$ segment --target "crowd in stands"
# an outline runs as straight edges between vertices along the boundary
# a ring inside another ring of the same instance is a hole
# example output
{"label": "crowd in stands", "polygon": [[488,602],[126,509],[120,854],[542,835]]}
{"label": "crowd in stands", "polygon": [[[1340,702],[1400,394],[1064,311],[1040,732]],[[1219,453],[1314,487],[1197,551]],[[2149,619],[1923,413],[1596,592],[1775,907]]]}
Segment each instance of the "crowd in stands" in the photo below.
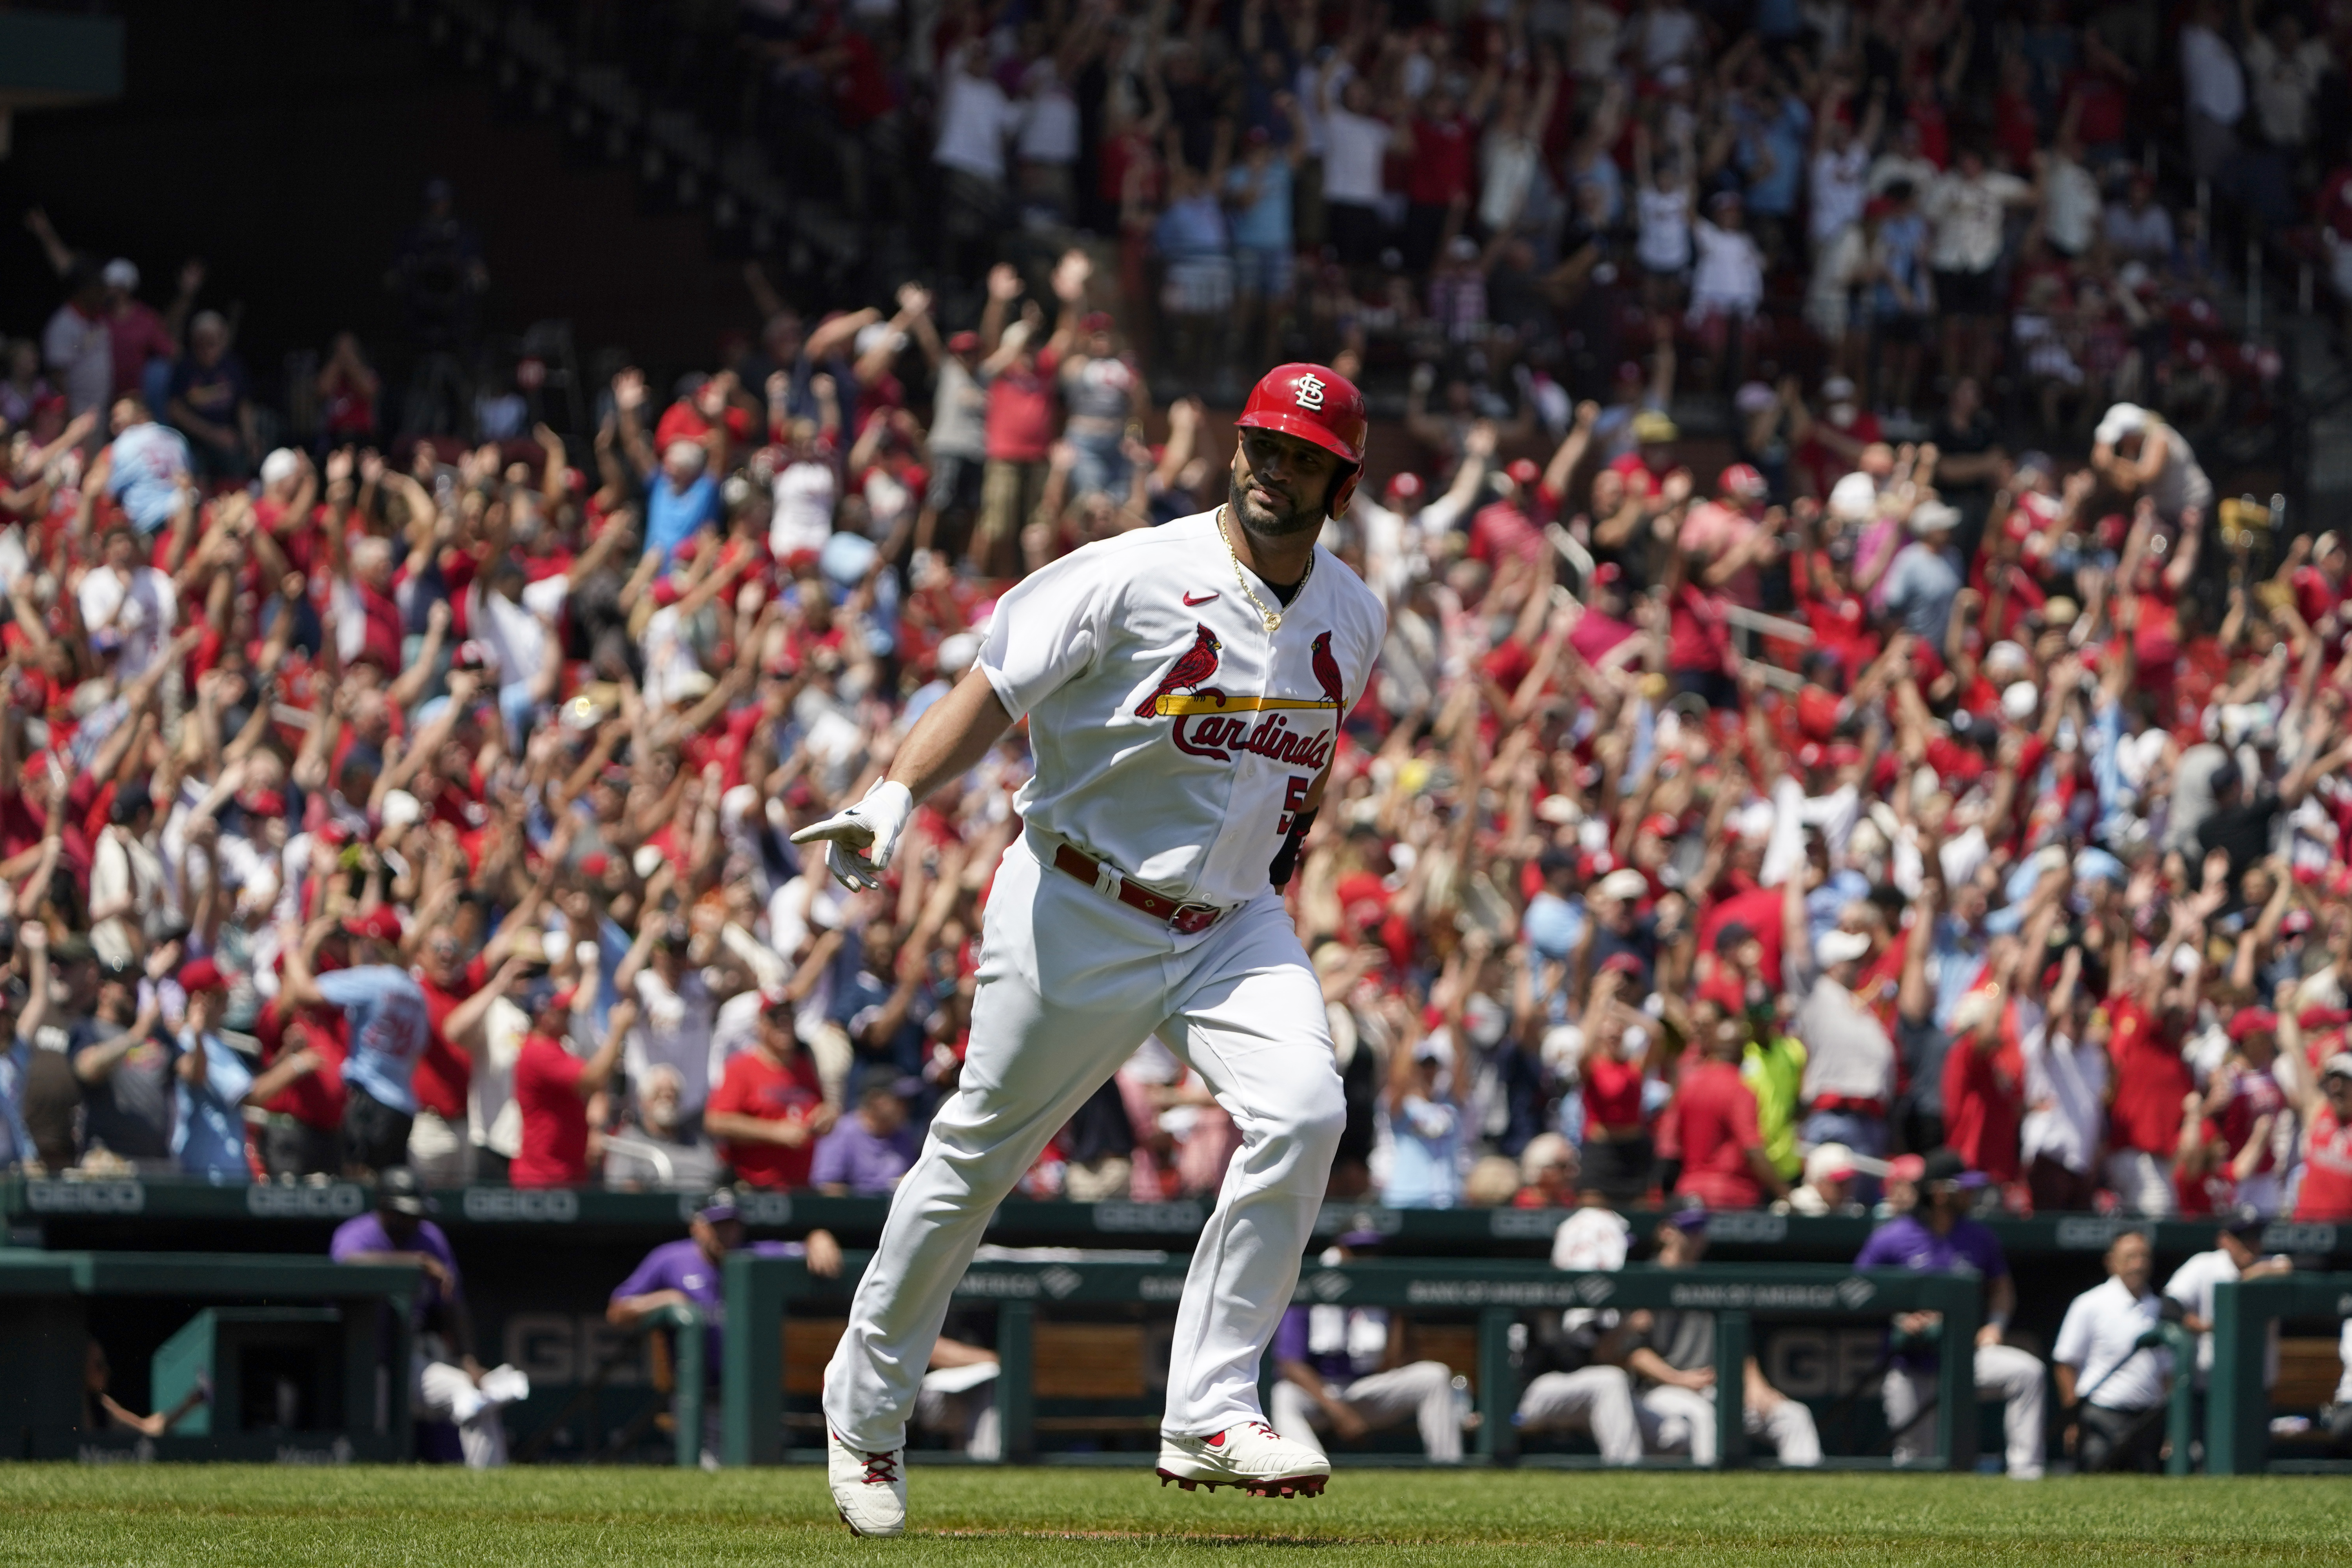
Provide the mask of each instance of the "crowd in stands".
{"label": "crowd in stands", "polygon": [[[378,381],[348,341],[319,372],[317,446],[259,449],[254,393],[192,267],[167,312],[141,302],[138,268],[77,255],[37,220],[69,294],[8,363],[0,563],[8,700],[0,721],[1,1165],[299,1182],[410,1167],[425,1181],[888,1193],[961,1065],[982,907],[1028,769],[1023,732],[921,809],[879,891],[839,888],[789,835],[857,797],[982,647],[1002,587],[1091,541],[1223,503],[1221,426],[1202,401],[1152,397],[1303,345],[1350,375],[1409,366],[1403,420],[1375,427],[1379,473],[1325,540],[1388,604],[1391,631],[1288,894],[1323,982],[1350,1113],[1331,1191],[1402,1206],[1658,1200],[1855,1213],[1948,1151],[2007,1209],[2352,1215],[2350,552],[2219,497],[2190,427],[2257,407],[2268,372],[2222,329],[2197,210],[2167,211],[2136,142],[2176,58],[2192,86],[2185,143],[2206,174],[2270,168],[2291,198],[2318,157],[2325,39],[2201,5],[2175,31],[2139,8],[1760,5],[1745,25],[1669,0],[1507,6],[1463,21],[1250,4],[1040,17],[947,7],[937,22],[940,271],[861,310],[803,318],[751,272],[762,321],[735,356],[664,388],[630,368],[598,391],[592,432],[488,430],[373,445]],[[1213,1194],[1242,1133],[1171,1053],[1148,1041],[1028,1173],[1027,1196],[1152,1201]],[[1076,216],[1078,127],[1096,123],[1117,240],[1023,249],[1007,216]],[[1737,411],[1730,442],[1685,439],[1673,415],[1694,379]],[[2225,65],[2252,88],[2257,125],[2211,95]]]}

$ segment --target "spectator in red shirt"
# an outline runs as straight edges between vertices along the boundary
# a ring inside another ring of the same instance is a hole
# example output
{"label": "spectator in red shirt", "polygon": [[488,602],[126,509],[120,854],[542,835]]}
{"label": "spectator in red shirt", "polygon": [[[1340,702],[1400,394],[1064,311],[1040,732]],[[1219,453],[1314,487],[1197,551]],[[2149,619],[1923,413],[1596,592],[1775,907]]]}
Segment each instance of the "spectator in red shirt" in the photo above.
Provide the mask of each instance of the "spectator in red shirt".
{"label": "spectator in red shirt", "polygon": [[1971,1170],[1980,1171],[1991,1181],[2004,1184],[2019,1179],[2020,1125],[2024,1110],[2022,1060],[2008,1027],[2010,1004],[2003,985],[1998,984],[1968,994],[1954,1010],[1951,1042],[1943,1058],[1942,1081],[1946,1141]]}
{"label": "spectator in red shirt", "polygon": [[589,1175],[589,1100],[605,1089],[619,1063],[624,1039],[634,1022],[637,1003],[625,997],[611,1010],[603,1044],[584,1061],[572,1054],[564,1042],[573,1029],[575,992],[541,978],[524,994],[522,1005],[531,1022],[513,1068],[513,1093],[522,1117],[520,1150],[509,1167],[509,1179],[517,1188],[584,1184]]}
{"label": "spectator in red shirt", "polygon": [[1703,1058],[1685,1074],[1670,1112],[1677,1121],[1684,1163],[1674,1194],[1717,1208],[1752,1208],[1761,1205],[1766,1192],[1785,1197],[1789,1185],[1768,1156],[1759,1129],[1756,1098],[1739,1071],[1747,1043],[1744,1021],[1704,1000],[1692,1009]]}
{"label": "spectator in red shirt", "polygon": [[2159,1216],[2170,1214],[2176,1198],[2170,1170],[2178,1147],[2183,1103],[2194,1088],[2190,1068],[2180,1054],[2185,1024],[2195,1009],[2201,963],[2179,987],[2174,987],[2173,955],[2182,950],[2177,935],[2143,963],[2133,992],[2114,1004],[2109,1051],[2112,1065],[2106,1177],[2126,1209]]}
{"label": "spectator in red shirt", "polygon": [[825,1102],[815,1063],[796,1037],[794,1004],[781,991],[763,993],[753,1047],[729,1060],[723,1080],[708,1103],[703,1120],[706,1131],[718,1141],[739,1178],[754,1186],[787,1189],[807,1187],[816,1141],[835,1123],[836,1110]]}
{"label": "spectator in red shirt", "polygon": [[1471,179],[1480,128],[1500,79],[1498,60],[1491,63],[1463,104],[1442,80],[1423,97],[1419,113],[1402,130],[1401,139],[1411,153],[1406,189],[1409,205],[1403,238],[1406,267],[1417,273],[1428,270],[1444,239],[1461,228],[1469,209]]}
{"label": "spectator in red shirt", "polygon": [[2302,1110],[2306,1124],[2304,1173],[2294,1217],[2297,1221],[2340,1223],[2352,1220],[2352,1052],[2337,1052],[2322,1064],[2318,1089],[2303,1097]]}

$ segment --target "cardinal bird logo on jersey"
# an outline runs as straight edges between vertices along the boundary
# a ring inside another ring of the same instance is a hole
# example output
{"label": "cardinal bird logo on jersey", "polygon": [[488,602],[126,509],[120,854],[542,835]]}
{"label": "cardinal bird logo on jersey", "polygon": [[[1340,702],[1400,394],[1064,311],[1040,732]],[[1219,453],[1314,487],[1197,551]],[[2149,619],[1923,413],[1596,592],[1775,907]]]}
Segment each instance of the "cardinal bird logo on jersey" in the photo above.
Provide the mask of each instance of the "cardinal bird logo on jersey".
{"label": "cardinal bird logo on jersey", "polygon": [[1311,645],[1311,665],[1314,675],[1325,696],[1336,708],[1344,710],[1346,706],[1342,675],[1330,650],[1331,632],[1327,630],[1317,636]]}
{"label": "cardinal bird logo on jersey", "polygon": [[1213,689],[1202,690],[1202,684],[1217,671],[1222,644],[1207,626],[1196,623],[1196,640],[1161,678],[1155,689],[1134,710],[1134,716],[1139,719],[1154,718],[1160,699],[1186,688],[1202,695],[1223,696]]}

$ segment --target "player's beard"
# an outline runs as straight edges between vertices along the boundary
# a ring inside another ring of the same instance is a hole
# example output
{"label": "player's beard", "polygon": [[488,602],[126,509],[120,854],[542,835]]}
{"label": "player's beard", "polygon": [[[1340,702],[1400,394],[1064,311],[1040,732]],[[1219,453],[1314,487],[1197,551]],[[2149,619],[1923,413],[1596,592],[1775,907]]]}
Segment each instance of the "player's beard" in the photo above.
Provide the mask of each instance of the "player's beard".
{"label": "player's beard", "polygon": [[[1321,500],[1288,511],[1277,512],[1253,505],[1248,498],[1246,487],[1239,477],[1229,475],[1229,511],[1250,536],[1270,540],[1288,539],[1304,532],[1319,531],[1325,519]],[[1269,494],[1281,494],[1267,486]]]}

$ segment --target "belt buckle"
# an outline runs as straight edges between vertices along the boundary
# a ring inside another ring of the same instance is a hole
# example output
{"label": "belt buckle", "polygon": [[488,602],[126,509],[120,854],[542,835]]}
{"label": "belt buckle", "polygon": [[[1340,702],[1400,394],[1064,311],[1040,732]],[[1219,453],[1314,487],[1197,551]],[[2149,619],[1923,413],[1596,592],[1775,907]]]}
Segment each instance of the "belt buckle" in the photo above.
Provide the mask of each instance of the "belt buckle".
{"label": "belt buckle", "polygon": [[1170,927],[1180,934],[1188,935],[1196,934],[1208,929],[1221,917],[1223,910],[1214,906],[1200,904],[1189,904],[1179,907],[1169,919]]}

